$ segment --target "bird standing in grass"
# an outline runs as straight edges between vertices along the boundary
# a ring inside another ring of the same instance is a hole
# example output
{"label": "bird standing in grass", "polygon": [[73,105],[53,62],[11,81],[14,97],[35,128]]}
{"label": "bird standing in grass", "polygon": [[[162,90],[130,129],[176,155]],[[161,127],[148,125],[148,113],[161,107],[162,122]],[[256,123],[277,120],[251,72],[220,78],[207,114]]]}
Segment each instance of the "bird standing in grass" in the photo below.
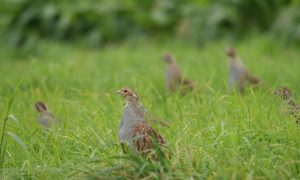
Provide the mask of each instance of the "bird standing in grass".
{"label": "bird standing in grass", "polygon": [[[153,148],[155,144],[162,145],[166,145],[166,142],[161,135],[146,122],[146,120],[143,107],[140,101],[138,95],[134,91],[129,89],[125,87],[118,91],[117,92],[124,98],[126,103],[122,118],[119,127],[118,137],[121,144],[125,143],[132,149],[145,156],[149,154]],[[152,155],[152,158],[155,158],[155,155]]]}
{"label": "bird standing in grass", "polygon": [[53,125],[58,124],[58,119],[55,118],[48,110],[46,106],[42,101],[39,101],[35,103],[35,107],[36,109],[39,113],[39,123],[43,126],[48,128]]}
{"label": "bird standing in grass", "polygon": [[277,88],[274,93],[276,95],[281,97],[281,98],[287,105],[288,112],[296,118],[296,123],[299,124],[300,124],[300,107],[295,100],[290,90],[286,87],[281,87],[283,88]]}
{"label": "bird standing in grass", "polygon": [[255,85],[259,83],[260,81],[260,79],[250,74],[246,69],[244,65],[240,59],[237,55],[234,48],[229,48],[227,51],[227,55],[229,56],[231,63],[230,61],[229,72],[229,87],[232,88],[238,86],[240,92],[244,92],[245,87],[247,83],[253,84]]}
{"label": "bird standing in grass", "polygon": [[166,68],[166,72],[165,76],[166,86],[169,91],[174,91],[179,90],[181,94],[185,94],[187,91],[191,91],[195,90],[195,84],[193,81],[185,79],[182,76],[182,74],[177,64],[175,59],[172,55],[168,54],[165,54],[163,57],[163,61],[167,64]]}

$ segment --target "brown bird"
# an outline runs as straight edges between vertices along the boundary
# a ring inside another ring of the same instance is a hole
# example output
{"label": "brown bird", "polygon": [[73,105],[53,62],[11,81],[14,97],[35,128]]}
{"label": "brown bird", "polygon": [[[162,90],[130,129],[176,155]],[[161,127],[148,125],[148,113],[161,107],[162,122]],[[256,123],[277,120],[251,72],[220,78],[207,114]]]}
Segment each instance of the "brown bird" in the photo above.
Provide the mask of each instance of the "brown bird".
{"label": "brown bird", "polygon": [[232,88],[238,86],[240,91],[240,92],[244,92],[245,87],[247,83],[253,84],[255,85],[259,83],[260,81],[260,79],[250,74],[246,69],[244,65],[240,59],[237,55],[234,48],[229,48],[227,51],[227,55],[229,56],[231,63],[230,61],[229,72],[229,87]]}
{"label": "brown bird", "polygon": [[177,64],[175,59],[172,55],[168,54],[165,54],[163,57],[163,61],[167,64],[166,69],[165,78],[166,84],[166,88],[170,91],[174,91],[178,90],[182,93],[180,94],[184,94],[188,91],[192,91],[195,90],[195,84],[193,81],[185,79],[182,76],[182,74]]}
{"label": "brown bird", "polygon": [[[162,146],[166,145],[166,142],[161,135],[146,122],[145,114],[144,109],[141,103],[137,94],[132,90],[126,87],[117,91],[125,100],[126,104],[124,109],[122,118],[119,126],[118,137],[121,144],[125,143],[132,149],[141,154],[145,156],[149,154],[153,149],[154,144],[158,144]],[[155,159],[155,155],[151,157]]]}
{"label": "brown bird", "polygon": [[43,126],[48,128],[54,125],[57,125],[59,122],[59,120],[52,115],[48,110],[46,106],[42,101],[39,101],[35,103],[35,107],[36,109],[39,113],[39,123]]}
{"label": "brown bird", "polygon": [[296,118],[296,123],[299,124],[300,124],[300,107],[297,103],[293,96],[291,91],[286,87],[280,87],[282,88],[277,88],[274,93],[277,96],[281,97],[281,98],[287,105],[288,112]]}

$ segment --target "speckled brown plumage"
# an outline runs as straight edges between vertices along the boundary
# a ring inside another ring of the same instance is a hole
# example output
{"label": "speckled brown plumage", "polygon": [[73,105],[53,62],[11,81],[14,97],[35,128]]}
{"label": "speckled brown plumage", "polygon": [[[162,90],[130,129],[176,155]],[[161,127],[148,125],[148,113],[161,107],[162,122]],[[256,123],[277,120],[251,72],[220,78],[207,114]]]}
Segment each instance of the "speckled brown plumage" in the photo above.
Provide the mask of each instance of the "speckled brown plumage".
{"label": "speckled brown plumage", "polygon": [[296,123],[299,124],[300,124],[300,107],[297,103],[293,96],[291,91],[286,87],[281,87],[283,88],[277,88],[274,92],[275,95],[281,97],[282,100],[287,104],[287,108],[288,112],[296,118]]}
{"label": "speckled brown plumage", "polygon": [[156,130],[149,126],[147,123],[142,122],[137,124],[133,127],[133,128],[130,133],[133,139],[133,146],[135,150],[143,154],[147,154],[153,147],[154,141],[161,145],[165,145],[166,143],[166,142],[162,137],[162,136],[158,134]]}

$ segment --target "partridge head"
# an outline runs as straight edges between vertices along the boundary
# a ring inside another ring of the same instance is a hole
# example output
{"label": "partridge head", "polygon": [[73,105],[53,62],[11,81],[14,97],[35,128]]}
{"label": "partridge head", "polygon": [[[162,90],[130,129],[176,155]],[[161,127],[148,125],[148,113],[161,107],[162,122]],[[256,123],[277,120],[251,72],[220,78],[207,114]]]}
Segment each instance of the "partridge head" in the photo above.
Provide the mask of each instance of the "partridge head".
{"label": "partridge head", "polygon": [[236,57],[236,53],[234,48],[228,48],[230,49],[226,49],[228,50],[226,51],[228,56],[233,58]]}
{"label": "partridge head", "polygon": [[121,89],[116,92],[119,93],[126,101],[127,102],[138,102],[139,100],[138,95],[132,90],[127,87],[125,87]]}
{"label": "partridge head", "polygon": [[167,53],[164,55],[163,56],[162,60],[166,63],[168,64],[173,63],[175,63],[175,59],[171,54]]}

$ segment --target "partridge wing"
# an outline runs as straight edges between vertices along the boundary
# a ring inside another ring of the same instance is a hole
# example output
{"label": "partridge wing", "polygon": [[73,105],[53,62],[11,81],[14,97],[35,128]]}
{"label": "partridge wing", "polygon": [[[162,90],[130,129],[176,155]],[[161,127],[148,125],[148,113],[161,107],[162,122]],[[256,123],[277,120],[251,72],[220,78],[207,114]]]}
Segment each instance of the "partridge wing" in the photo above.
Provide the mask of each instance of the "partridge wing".
{"label": "partridge wing", "polygon": [[148,154],[149,152],[153,147],[154,142],[152,141],[156,141],[158,144],[162,145],[166,144],[166,142],[160,134],[154,129],[147,124],[145,123],[139,123],[132,129],[131,134],[133,138],[133,146],[135,150],[144,154]]}

